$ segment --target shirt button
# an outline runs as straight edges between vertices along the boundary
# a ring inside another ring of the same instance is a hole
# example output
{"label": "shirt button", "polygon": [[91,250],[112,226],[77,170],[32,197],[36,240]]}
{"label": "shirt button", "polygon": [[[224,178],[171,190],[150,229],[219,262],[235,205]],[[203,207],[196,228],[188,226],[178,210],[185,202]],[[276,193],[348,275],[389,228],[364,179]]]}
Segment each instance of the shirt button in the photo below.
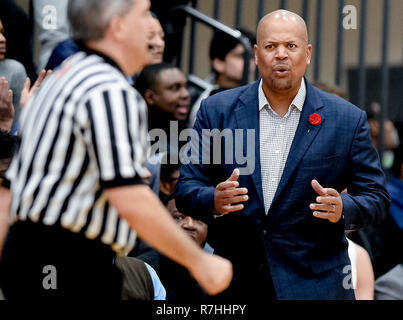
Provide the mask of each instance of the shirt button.
{"label": "shirt button", "polygon": [[277,150],[276,149],[275,154],[279,154],[280,152],[281,151]]}
{"label": "shirt button", "polygon": [[263,235],[267,235],[268,233],[266,229],[264,230],[263,231]]}

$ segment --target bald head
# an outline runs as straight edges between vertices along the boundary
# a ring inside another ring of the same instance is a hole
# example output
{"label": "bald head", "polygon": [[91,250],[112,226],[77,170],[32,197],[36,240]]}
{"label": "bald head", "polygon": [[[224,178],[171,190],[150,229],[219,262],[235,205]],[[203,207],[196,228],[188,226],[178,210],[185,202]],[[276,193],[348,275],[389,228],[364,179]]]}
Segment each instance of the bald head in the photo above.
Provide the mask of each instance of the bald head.
{"label": "bald head", "polygon": [[301,38],[302,41],[306,44],[308,44],[308,34],[306,24],[302,17],[290,11],[285,10],[281,9],[282,10],[277,10],[270,13],[264,16],[260,21],[258,25],[257,32],[257,44],[261,40],[262,32],[264,32],[273,25],[277,25],[292,26],[295,31],[295,35]]}
{"label": "bald head", "polygon": [[303,19],[295,13],[284,10],[277,10],[263,17],[259,23],[257,33],[257,43],[254,47],[255,57],[255,62],[258,68],[263,81],[263,88],[266,94],[270,93],[272,96],[276,94],[291,103],[298,91],[301,85],[301,81],[311,60],[312,47],[308,42],[308,37],[306,25]]}

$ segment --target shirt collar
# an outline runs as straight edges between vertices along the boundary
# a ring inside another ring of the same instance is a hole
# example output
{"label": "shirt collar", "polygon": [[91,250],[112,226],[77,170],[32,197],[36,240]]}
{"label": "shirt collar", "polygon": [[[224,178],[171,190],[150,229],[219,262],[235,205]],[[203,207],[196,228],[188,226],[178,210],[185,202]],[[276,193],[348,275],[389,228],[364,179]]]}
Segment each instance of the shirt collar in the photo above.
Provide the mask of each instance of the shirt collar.
{"label": "shirt collar", "polygon": [[[301,80],[301,85],[299,90],[297,94],[293,100],[290,106],[295,106],[301,113],[305,102],[306,96],[306,85],[303,77]],[[258,91],[259,107],[259,111],[260,111],[267,105],[271,108],[270,104],[267,99],[264,93],[262,85],[262,80],[261,78]]]}
{"label": "shirt collar", "polygon": [[76,40],[77,41],[75,41],[80,51],[82,51],[89,55],[96,55],[102,58],[104,61],[112,66],[117,69],[124,75],[124,73],[120,67],[117,63],[117,62],[113,60],[113,59],[101,52],[87,47],[84,43],[84,42]]}

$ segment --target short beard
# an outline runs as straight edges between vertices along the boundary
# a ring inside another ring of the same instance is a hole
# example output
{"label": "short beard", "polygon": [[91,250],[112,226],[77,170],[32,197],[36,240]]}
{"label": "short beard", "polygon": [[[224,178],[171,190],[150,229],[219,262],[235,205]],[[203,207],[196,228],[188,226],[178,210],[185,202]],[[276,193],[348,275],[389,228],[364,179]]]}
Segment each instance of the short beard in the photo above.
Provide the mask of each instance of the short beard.
{"label": "short beard", "polygon": [[273,90],[279,91],[288,90],[292,88],[292,79],[278,79],[272,78],[271,81]]}

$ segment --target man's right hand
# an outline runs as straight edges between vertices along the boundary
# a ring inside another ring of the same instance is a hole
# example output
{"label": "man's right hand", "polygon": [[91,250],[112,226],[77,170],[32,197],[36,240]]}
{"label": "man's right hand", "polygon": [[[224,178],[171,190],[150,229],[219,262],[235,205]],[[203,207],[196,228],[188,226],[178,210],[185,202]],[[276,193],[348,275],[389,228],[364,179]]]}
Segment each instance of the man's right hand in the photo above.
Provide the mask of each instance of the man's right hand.
{"label": "man's right hand", "polygon": [[201,258],[196,262],[192,266],[189,270],[194,278],[200,285],[207,294],[211,295],[215,295],[227,289],[231,282],[233,276],[233,272],[232,265],[230,261],[219,256],[215,255],[208,254],[203,252]]}
{"label": "man's right hand", "polygon": [[248,191],[246,188],[238,188],[239,184],[238,180],[240,173],[239,169],[234,169],[234,170],[230,177],[226,181],[219,183],[216,187],[214,194],[214,205],[215,211],[219,213],[224,215],[233,212],[242,210],[245,206],[239,202],[244,202],[249,199],[247,195]]}

